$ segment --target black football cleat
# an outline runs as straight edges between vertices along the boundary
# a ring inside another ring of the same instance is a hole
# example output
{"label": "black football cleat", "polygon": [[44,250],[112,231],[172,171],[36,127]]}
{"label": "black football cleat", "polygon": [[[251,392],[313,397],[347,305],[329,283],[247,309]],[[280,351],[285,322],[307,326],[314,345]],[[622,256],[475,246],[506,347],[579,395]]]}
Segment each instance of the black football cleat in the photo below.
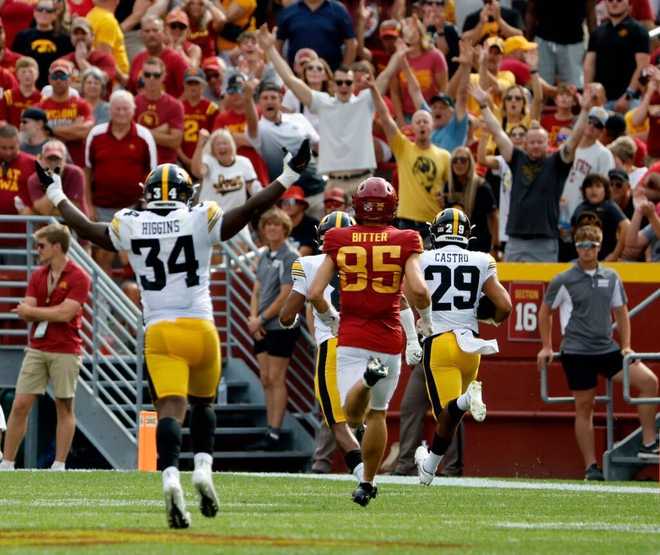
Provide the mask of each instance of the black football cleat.
{"label": "black football cleat", "polygon": [[373,387],[380,380],[387,377],[389,372],[389,368],[383,365],[379,358],[375,357],[369,357],[366,369],[363,375],[364,380],[369,387]]}
{"label": "black football cleat", "polygon": [[361,482],[352,494],[352,500],[356,503],[363,507],[365,507],[369,504],[370,500],[376,497],[378,488],[367,482]]}

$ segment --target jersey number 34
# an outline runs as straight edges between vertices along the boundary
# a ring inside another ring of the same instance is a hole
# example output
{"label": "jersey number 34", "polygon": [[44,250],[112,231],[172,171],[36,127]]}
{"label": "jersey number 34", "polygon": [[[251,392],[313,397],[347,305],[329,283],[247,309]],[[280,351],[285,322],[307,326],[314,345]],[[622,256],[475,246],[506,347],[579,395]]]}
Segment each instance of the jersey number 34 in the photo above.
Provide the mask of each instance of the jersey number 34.
{"label": "jersey number 34", "polygon": [[[131,244],[132,253],[140,256],[143,250],[148,249],[144,263],[153,270],[153,281],[143,275],[139,276],[140,282],[144,290],[155,291],[163,290],[167,283],[167,276],[173,274],[186,273],[186,287],[193,287],[199,285],[199,277],[197,273],[199,263],[195,255],[193,239],[192,234],[178,237],[167,259],[167,268],[159,256],[161,246],[159,239],[132,239]],[[179,261],[182,253],[183,260]]]}

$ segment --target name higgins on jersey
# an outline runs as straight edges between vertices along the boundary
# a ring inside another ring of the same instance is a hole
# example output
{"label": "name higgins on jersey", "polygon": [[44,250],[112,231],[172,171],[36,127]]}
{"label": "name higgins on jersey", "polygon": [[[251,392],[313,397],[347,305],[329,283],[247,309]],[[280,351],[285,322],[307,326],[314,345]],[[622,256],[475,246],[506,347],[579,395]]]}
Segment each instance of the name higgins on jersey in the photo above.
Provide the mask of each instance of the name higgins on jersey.
{"label": "name higgins on jersey", "polygon": [[177,219],[172,221],[164,221],[160,222],[156,221],[146,222],[141,222],[142,226],[142,235],[159,235],[176,233],[180,233],[180,223]]}

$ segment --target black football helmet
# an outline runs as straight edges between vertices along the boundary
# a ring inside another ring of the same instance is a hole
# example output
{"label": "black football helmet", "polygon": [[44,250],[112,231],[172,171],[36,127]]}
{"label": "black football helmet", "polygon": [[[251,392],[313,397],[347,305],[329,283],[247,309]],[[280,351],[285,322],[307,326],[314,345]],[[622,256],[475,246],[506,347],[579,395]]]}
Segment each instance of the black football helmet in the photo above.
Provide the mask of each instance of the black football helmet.
{"label": "black football helmet", "polygon": [[187,206],[193,195],[193,185],[190,175],[182,168],[175,164],[167,163],[157,166],[147,177],[144,184],[144,197],[147,204],[147,208],[178,208]]}
{"label": "black football helmet", "polygon": [[342,211],[333,211],[322,218],[322,219],[317,227],[317,241],[319,246],[322,245],[324,236],[327,231],[334,228],[339,228],[352,226],[356,224],[355,220],[347,213]]}
{"label": "black football helmet", "polygon": [[431,236],[435,246],[445,246],[449,244],[454,244],[467,249],[471,233],[471,225],[468,217],[462,210],[455,208],[448,208],[441,211],[435,218],[431,226]]}

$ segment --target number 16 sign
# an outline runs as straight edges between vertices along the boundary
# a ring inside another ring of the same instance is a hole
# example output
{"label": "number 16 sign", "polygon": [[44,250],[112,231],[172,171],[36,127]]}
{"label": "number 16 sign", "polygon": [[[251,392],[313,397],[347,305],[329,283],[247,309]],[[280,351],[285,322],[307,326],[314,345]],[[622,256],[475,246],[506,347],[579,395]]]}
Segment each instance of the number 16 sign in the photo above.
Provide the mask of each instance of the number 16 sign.
{"label": "number 16 sign", "polygon": [[544,294],[544,282],[512,282],[508,285],[513,307],[512,313],[508,320],[508,340],[513,341],[523,341],[540,342],[540,337],[538,329],[538,313],[540,309]]}

